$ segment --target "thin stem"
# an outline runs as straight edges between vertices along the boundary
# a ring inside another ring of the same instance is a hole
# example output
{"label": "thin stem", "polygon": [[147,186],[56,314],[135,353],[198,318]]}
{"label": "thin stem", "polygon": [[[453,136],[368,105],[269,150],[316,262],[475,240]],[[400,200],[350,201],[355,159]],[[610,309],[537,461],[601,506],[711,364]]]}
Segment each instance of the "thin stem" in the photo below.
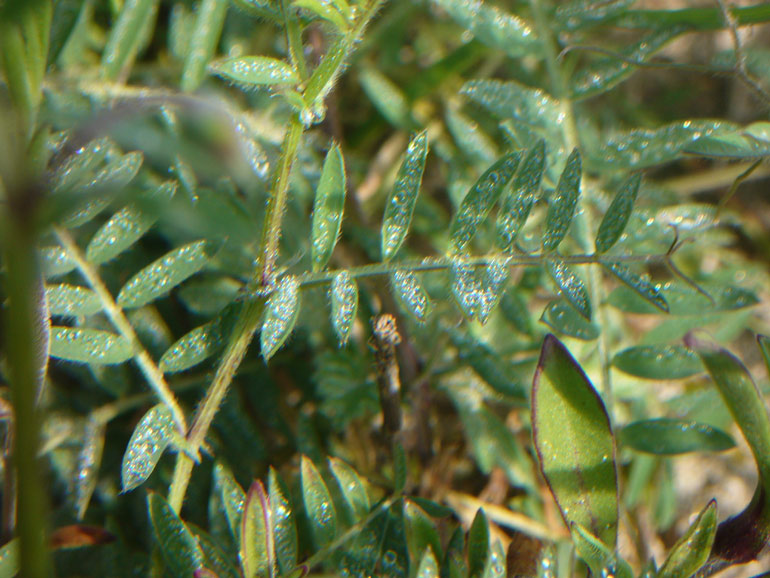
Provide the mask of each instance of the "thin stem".
{"label": "thin stem", "polygon": [[195,454],[203,443],[209,428],[228,390],[236,371],[243,359],[261,318],[263,302],[259,300],[248,301],[240,316],[224,355],[219,365],[214,379],[197,411],[188,436],[188,451],[178,453],[168,500],[173,511],[180,512],[194,463],[188,454]]}
{"label": "thin stem", "polygon": [[305,80],[308,76],[308,72],[306,63],[303,52],[301,30],[295,14],[292,14],[288,5],[288,0],[281,0],[281,9],[284,22],[289,50],[290,59],[297,69],[300,79]]}
{"label": "thin stem", "polygon": [[105,312],[113,325],[126,340],[131,344],[134,359],[147,380],[150,386],[163,404],[169,408],[179,431],[184,434],[187,430],[186,420],[184,413],[160,370],[141,343],[132,325],[127,319],[96,271],[86,259],[72,237],[66,230],[56,227],[54,231],[61,245],[76,264],[80,272],[97,295]]}

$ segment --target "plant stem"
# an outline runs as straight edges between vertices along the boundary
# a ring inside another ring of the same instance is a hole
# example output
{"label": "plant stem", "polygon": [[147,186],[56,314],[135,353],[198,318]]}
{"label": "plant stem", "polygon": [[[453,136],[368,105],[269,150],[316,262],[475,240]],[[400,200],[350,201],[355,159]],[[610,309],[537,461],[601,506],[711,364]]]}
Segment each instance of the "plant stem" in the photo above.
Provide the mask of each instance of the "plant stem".
{"label": "plant stem", "polygon": [[260,321],[264,301],[254,300],[246,303],[232,334],[224,355],[219,365],[214,379],[197,411],[188,436],[188,451],[178,453],[176,464],[168,499],[169,504],[175,512],[180,512],[194,463],[188,454],[195,454],[203,443],[209,428],[227,392],[236,371],[243,359]]}
{"label": "plant stem", "polygon": [[308,75],[307,67],[303,53],[301,34],[301,30],[295,14],[290,13],[290,8],[288,5],[288,0],[281,0],[281,9],[286,29],[286,34],[289,51],[290,59],[297,69],[300,79],[305,80]]}
{"label": "plant stem", "polygon": [[119,332],[131,345],[134,358],[148,382],[150,386],[161,401],[171,411],[178,429],[183,435],[188,431],[185,416],[176,398],[165,380],[163,374],[142,345],[131,324],[125,316],[121,308],[117,305],[96,271],[86,259],[71,236],[66,230],[56,227],[54,231],[61,245],[76,264],[80,272],[97,295],[105,312],[114,326]]}

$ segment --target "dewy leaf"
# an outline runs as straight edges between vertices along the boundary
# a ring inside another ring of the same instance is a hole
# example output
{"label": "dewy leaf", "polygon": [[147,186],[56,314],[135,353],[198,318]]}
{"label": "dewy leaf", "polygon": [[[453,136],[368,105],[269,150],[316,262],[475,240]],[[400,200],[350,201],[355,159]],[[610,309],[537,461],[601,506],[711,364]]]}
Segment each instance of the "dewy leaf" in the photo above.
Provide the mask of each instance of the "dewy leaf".
{"label": "dewy leaf", "polygon": [[77,188],[84,187],[93,179],[94,173],[114,149],[114,145],[107,137],[90,141],[87,145],[77,150],[64,161],[55,171],[52,181],[53,193],[58,194],[71,192]]}
{"label": "dewy leaf", "polygon": [[325,267],[329,260],[337,241],[339,234],[344,206],[346,187],[345,167],[341,151],[338,145],[334,144],[327,154],[317,188],[315,197],[312,222],[311,261],[314,271],[320,271]]}
{"label": "dewy leaf", "polygon": [[82,316],[93,315],[101,310],[102,306],[97,295],[91,290],[85,287],[66,284],[46,285],[45,295],[49,310],[51,315],[74,316]]}
{"label": "dewy leaf", "polygon": [[395,127],[408,128],[412,123],[409,102],[400,88],[375,68],[366,68],[361,71],[359,78],[363,89],[377,110]]}
{"label": "dewy leaf", "polygon": [[[709,313],[732,311],[756,305],[760,301],[751,290],[739,287],[719,285],[703,285],[704,289],[711,298],[705,296],[691,287],[679,282],[668,282],[661,285],[656,285],[652,287],[665,300],[672,315],[682,316],[687,315],[701,315]],[[642,314],[666,312],[666,310],[652,305],[647,299],[643,299],[638,292],[622,286],[615,289],[608,298],[608,303],[623,311]]]}
{"label": "dewy leaf", "polygon": [[122,492],[129,492],[143,483],[153,471],[164,451],[175,438],[176,428],[172,413],[165,405],[159,404],[150,409],[137,424],[131,437],[124,455],[121,470]]}
{"label": "dewy leaf", "polygon": [[626,285],[655,307],[664,312],[669,312],[669,306],[666,300],[657,287],[652,284],[649,280],[637,275],[621,263],[601,260],[601,265]]}
{"label": "dewy leaf", "polygon": [[600,23],[624,12],[636,0],[572,0],[558,5],[554,13],[555,20],[566,30],[575,30]]}
{"label": "dewy leaf", "polygon": [[186,92],[196,90],[205,76],[206,66],[214,55],[222,30],[229,1],[225,0],[203,0],[197,7],[194,27],[190,32],[190,44],[187,48],[181,83],[182,90]]}
{"label": "dewy leaf", "polygon": [[155,536],[168,569],[174,576],[192,578],[196,570],[203,568],[205,563],[204,555],[195,537],[162,496],[156,493],[151,493],[148,497],[148,507]]}
{"label": "dewy leaf", "polygon": [[574,149],[568,158],[566,165],[559,179],[556,189],[550,198],[545,224],[545,230],[543,234],[542,247],[545,252],[554,251],[564,238],[574,216],[580,192],[580,184],[582,172],[581,158],[578,150]]}
{"label": "dewy leaf", "polygon": [[465,315],[471,320],[476,319],[479,312],[483,292],[480,280],[477,277],[475,267],[459,260],[455,260],[452,264],[451,270],[452,286],[452,292],[459,306]]}
{"label": "dewy leaf", "polygon": [[333,24],[339,32],[344,33],[348,30],[348,25],[344,17],[336,7],[327,1],[311,0],[294,0],[292,4],[296,7],[304,9],[314,13],[319,17]]}
{"label": "dewy leaf", "polygon": [[711,551],[717,528],[717,501],[712,499],[684,534],[672,548],[666,560],[656,575],[656,578],[675,578],[694,575],[696,571],[704,565]]}
{"label": "dewy leaf", "polygon": [[75,503],[78,520],[82,520],[85,514],[98,479],[98,472],[101,462],[105,439],[105,425],[91,416],[86,423],[82,448],[78,456],[75,484]]}
{"label": "dewy leaf", "polygon": [[337,458],[332,458],[329,458],[330,469],[339,484],[344,499],[352,515],[353,520],[357,522],[363,519],[369,512],[371,507],[368,494],[365,485],[355,470],[345,462]]}
{"label": "dewy leaf", "polygon": [[185,280],[199,271],[206,265],[216,249],[215,244],[209,241],[203,240],[194,242],[171,251],[143,269],[128,281],[121,289],[117,298],[117,304],[125,308],[142,306],[163,296]]}
{"label": "dewy leaf", "polygon": [[482,325],[486,323],[491,313],[497,305],[501,298],[510,275],[509,259],[505,258],[493,258],[490,264],[483,268],[481,301],[478,311],[478,320]]}
{"label": "dewy leaf", "polygon": [[528,23],[517,16],[505,11],[490,3],[480,0],[435,0],[455,21],[481,41],[489,46],[503,50],[511,57],[517,57],[541,51],[541,44],[534,31]]}
{"label": "dewy leaf", "polygon": [[260,337],[261,350],[263,358],[267,362],[283,344],[293,331],[298,315],[300,307],[300,285],[298,279],[292,275],[286,275],[280,280],[276,289],[271,295],[266,304],[265,315],[262,325]]}
{"label": "dewy leaf", "polygon": [[475,235],[479,224],[484,220],[515,172],[520,160],[520,153],[516,152],[504,156],[488,168],[466,194],[450,226],[450,241],[449,254],[456,255],[463,252]]}
{"label": "dewy leaf", "polygon": [[249,88],[264,85],[291,85],[299,82],[299,77],[295,69],[284,61],[264,56],[246,56],[231,58],[212,64],[210,68],[213,73],[233,82],[243,88]]}
{"label": "dewy leaf", "polygon": [[513,180],[510,193],[505,196],[502,202],[497,221],[497,246],[505,252],[511,252],[514,247],[514,243],[521,229],[529,216],[539,190],[545,166],[545,141],[541,139],[529,150],[521,163]]}
{"label": "dewy leaf", "polygon": [[616,545],[618,518],[618,491],[614,440],[608,416],[600,397],[578,364],[563,345],[552,335],[547,335],[545,339],[533,382],[532,395],[532,418],[534,443],[542,472],[568,525],[575,523],[582,524],[612,549]]}
{"label": "dewy leaf", "polygon": [[471,527],[468,531],[468,578],[480,577],[484,571],[489,555],[489,523],[483,509],[479,508],[471,523]]}
{"label": "dewy leaf", "polygon": [[[100,264],[110,260],[129,248],[149,230],[157,220],[158,214],[148,214],[134,205],[129,205],[117,212],[98,230],[89,243],[86,250],[86,257],[91,263]],[[147,200],[162,203],[169,201],[176,192],[177,185],[176,181],[167,181],[154,190],[146,193]]]}
{"label": "dewy leaf", "polygon": [[505,578],[507,570],[506,565],[506,556],[501,543],[499,540],[495,540],[490,552],[490,555],[483,573],[483,578]]}
{"label": "dewy leaf", "polygon": [[572,307],[566,303],[562,299],[558,299],[551,302],[547,305],[541,317],[541,321],[556,331],[564,335],[575,338],[588,341],[599,338],[600,330],[599,326],[587,320]]}
{"label": "dewy leaf", "polygon": [[431,518],[421,507],[411,500],[405,499],[403,503],[403,516],[407,546],[412,560],[416,560],[420,558],[424,552],[434,552],[436,556],[441,557],[442,551],[438,530],[435,523]]}
{"label": "dewy leaf", "polygon": [[0,575],[4,578],[10,578],[17,575],[20,571],[20,556],[19,552],[20,546],[20,540],[18,537],[12,539],[0,548]]}
{"label": "dewy leaf", "polygon": [[423,554],[416,575],[417,578],[439,578],[439,569],[434,555],[431,549],[426,549]]}
{"label": "dewy leaf", "polygon": [[116,23],[111,29],[102,57],[102,77],[111,82],[127,75],[138,53],[146,42],[153,30],[154,19],[158,8],[159,0],[126,0]]}
{"label": "dewy leaf", "polygon": [[87,328],[51,327],[50,356],[67,360],[92,364],[119,364],[131,358],[133,353],[130,343],[121,336],[109,332]]}
{"label": "dewy leaf", "polygon": [[550,260],[546,262],[548,272],[552,278],[562,295],[571,306],[583,317],[590,322],[592,311],[588,292],[583,282],[572,269],[567,266],[563,261],[558,261]]}
{"label": "dewy leaf", "polygon": [[355,320],[358,307],[358,287],[356,282],[347,271],[340,271],[333,279],[330,292],[331,296],[332,310],[332,320],[335,331],[338,337],[340,346],[344,346],[348,340]]}
{"label": "dewy leaf", "polygon": [[573,523],[571,527],[572,541],[579,556],[584,560],[591,570],[591,575],[598,577],[612,576],[619,578],[633,578],[633,571],[626,562],[619,558],[616,552],[605,544],[579,523]]}
{"label": "dewy leaf", "polygon": [[397,270],[391,277],[391,281],[397,295],[400,300],[409,312],[419,321],[424,321],[430,310],[430,302],[427,294],[423,288],[417,277],[413,272],[405,270]]}
{"label": "dewy leaf", "polygon": [[657,418],[633,422],[623,427],[618,436],[619,441],[624,445],[637,451],[659,455],[673,455],[697,451],[723,451],[735,447],[735,442],[727,433],[706,424],[675,419]]}
{"label": "dewy leaf", "polygon": [[213,539],[209,534],[193,524],[189,524],[190,529],[196,538],[203,553],[206,566],[205,568],[198,569],[194,575],[194,578],[243,578],[239,570],[234,563],[231,557],[223,551],[218,542]]}
{"label": "dewy leaf", "polygon": [[254,481],[247,495],[243,513],[239,556],[244,578],[265,578],[274,576],[275,570],[274,545],[274,536],[270,508],[266,491],[261,481]]}
{"label": "dewy leaf", "polygon": [[412,218],[425,166],[428,149],[427,136],[427,131],[422,131],[413,137],[408,145],[405,157],[399,169],[394,186],[386,203],[382,226],[382,261],[389,261],[397,252],[405,240]]}
{"label": "dewy leaf", "polygon": [[488,166],[500,156],[493,138],[484,131],[477,122],[460,112],[459,106],[450,105],[446,108],[445,117],[447,127],[459,149],[472,161],[483,166]]}
{"label": "dewy leaf", "polygon": [[619,240],[629,220],[641,181],[641,173],[632,176],[624,182],[601,221],[595,242],[596,253],[605,253]]}
{"label": "dewy leaf", "polygon": [[301,461],[301,478],[302,494],[314,541],[316,548],[320,549],[332,542],[336,536],[337,528],[337,514],[329,491],[315,466],[309,458],[302,456]]}
{"label": "dewy leaf", "polygon": [[62,247],[56,246],[40,248],[39,252],[41,269],[47,278],[63,275],[75,269],[76,264]]}
{"label": "dewy leaf", "polygon": [[677,345],[649,345],[628,348],[618,353],[613,357],[612,364],[622,371],[631,375],[648,379],[662,380],[679,379],[701,373],[704,369],[697,355],[683,346]]}
{"label": "dewy leaf", "polygon": [[245,493],[241,487],[235,480],[231,472],[222,465],[218,463],[215,467],[214,472],[214,480],[215,486],[220,493],[229,527],[235,539],[236,543],[240,543],[240,536],[243,510],[246,497]]}
{"label": "dewy leaf", "polygon": [[298,555],[298,542],[296,526],[292,507],[287,497],[288,491],[275,470],[271,466],[268,476],[268,489],[274,535],[274,540],[277,566],[283,576],[296,568]]}

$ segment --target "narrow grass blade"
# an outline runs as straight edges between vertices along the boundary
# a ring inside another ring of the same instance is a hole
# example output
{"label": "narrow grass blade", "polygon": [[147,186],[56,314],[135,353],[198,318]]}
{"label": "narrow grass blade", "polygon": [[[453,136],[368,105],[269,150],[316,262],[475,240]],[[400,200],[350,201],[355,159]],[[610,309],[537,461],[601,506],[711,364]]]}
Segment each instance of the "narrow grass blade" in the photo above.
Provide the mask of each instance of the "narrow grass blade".
{"label": "narrow grass blade", "polygon": [[641,182],[641,174],[637,173],[624,182],[601,221],[595,242],[596,253],[605,253],[619,240],[629,220]]}
{"label": "narrow grass blade", "polygon": [[543,250],[547,252],[554,251],[564,238],[574,217],[580,192],[580,185],[582,173],[582,166],[580,154],[576,148],[569,156],[565,167],[559,179],[556,189],[550,199],[546,219],[542,242]]}
{"label": "narrow grass blade", "polygon": [[280,280],[277,288],[267,301],[260,337],[261,351],[263,357],[266,362],[273,356],[289,337],[293,330],[297,319],[300,307],[300,285],[298,279],[290,274]]}
{"label": "narrow grass blade", "polygon": [[87,328],[51,327],[50,356],[66,360],[91,364],[119,364],[131,358],[133,353],[130,343],[121,336],[105,331]]}
{"label": "narrow grass blade", "polygon": [[146,481],[155,468],[163,453],[174,439],[176,428],[172,413],[166,406],[159,404],[149,410],[138,423],[133,432],[124,455],[121,470],[121,476],[122,492],[131,491]]}
{"label": "narrow grass blade", "polygon": [[319,271],[326,267],[337,241],[341,225],[345,199],[346,187],[345,167],[342,154],[338,145],[334,144],[327,154],[318,184],[315,197],[312,222],[311,243],[311,256],[313,271]]}

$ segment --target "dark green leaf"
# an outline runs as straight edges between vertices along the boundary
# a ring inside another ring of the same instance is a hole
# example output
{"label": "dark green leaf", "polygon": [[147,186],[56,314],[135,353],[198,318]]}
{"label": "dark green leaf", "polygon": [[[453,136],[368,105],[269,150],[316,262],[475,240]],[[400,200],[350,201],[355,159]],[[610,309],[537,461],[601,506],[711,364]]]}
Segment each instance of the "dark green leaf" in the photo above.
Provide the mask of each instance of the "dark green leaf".
{"label": "dark green leaf", "polygon": [[619,240],[628,223],[641,182],[641,173],[637,173],[624,182],[601,221],[595,242],[596,253],[605,253]]}
{"label": "dark green leaf", "polygon": [[197,7],[194,27],[191,31],[190,38],[190,44],[187,48],[181,83],[182,91],[192,91],[198,88],[205,75],[207,65],[215,53],[224,22],[228,4],[228,0],[203,0]]}
{"label": "dark green leaf", "polygon": [[404,270],[397,270],[391,277],[391,281],[396,294],[403,305],[418,321],[424,321],[430,310],[430,303],[429,298],[416,275],[410,271]]}
{"label": "dark green leaf", "polygon": [[426,513],[417,505],[407,498],[404,502],[404,512],[403,512],[405,532],[411,560],[417,560],[427,551],[433,552],[439,559],[443,554],[441,547],[439,534],[436,525]]}
{"label": "dark green leaf", "polygon": [[489,525],[485,513],[483,509],[479,509],[476,514],[470,528],[468,536],[468,574],[469,578],[481,578],[489,558],[490,542]]}
{"label": "dark green leaf", "polygon": [[635,0],[572,0],[557,5],[554,15],[557,22],[566,30],[576,30],[581,28],[598,24],[605,20],[624,13]]}
{"label": "dark green leaf", "polygon": [[653,285],[649,280],[636,274],[624,265],[617,262],[601,261],[602,266],[649,303],[663,312],[669,312],[669,304],[657,286]]}
{"label": "dark green leaf", "polygon": [[468,192],[462,202],[450,226],[450,254],[455,255],[462,253],[476,234],[478,226],[482,223],[512,177],[519,163],[521,153],[510,153],[497,161],[486,170]]}
{"label": "dark green leaf", "polygon": [[628,348],[616,354],[612,360],[613,365],[622,371],[635,376],[650,379],[663,380],[684,378],[702,372],[703,367],[698,358],[693,352],[682,346],[672,345],[649,345]]}
{"label": "dark green leaf", "polygon": [[274,536],[268,497],[262,482],[255,480],[250,488],[245,501],[241,525],[241,536],[239,554],[244,578],[272,578],[275,574],[275,563]]}
{"label": "dark green leaf", "polygon": [[634,422],[627,425],[619,432],[618,437],[621,443],[637,451],[661,455],[672,455],[697,451],[722,451],[733,448],[735,444],[731,436],[720,430],[705,424],[675,419],[659,418]]}
{"label": "dark green leaf", "polygon": [[174,439],[177,432],[172,412],[165,405],[159,404],[150,409],[142,418],[136,426],[133,432],[124,455],[121,470],[122,492],[129,492],[145,482],[155,468],[161,456]]}
{"label": "dark green leaf", "polygon": [[717,513],[716,500],[712,499],[709,503],[690,526],[687,531],[672,548],[668,557],[656,575],[656,578],[675,578],[693,575],[708,559],[714,540],[717,528]]}
{"label": "dark green leaf", "polygon": [[262,356],[266,362],[272,357],[288,338],[292,332],[297,319],[300,307],[300,285],[298,279],[291,275],[286,275],[279,281],[278,286],[268,299],[265,309],[265,314],[261,329],[260,340]]}
{"label": "dark green leaf", "polygon": [[131,358],[133,354],[131,344],[121,336],[104,331],[87,328],[51,327],[50,356],[63,359],[90,364],[119,364]]}
{"label": "dark green leaf", "polygon": [[590,322],[591,316],[591,304],[587,290],[583,282],[577,274],[562,261],[555,261],[549,260],[547,263],[547,270],[564,298],[584,319]]}
{"label": "dark green leaf", "polygon": [[206,569],[200,569],[195,573],[195,578],[242,578],[238,569],[231,560],[209,534],[192,524],[188,524],[190,530],[194,535],[203,553]]}
{"label": "dark green leaf", "polygon": [[587,320],[577,312],[575,308],[567,304],[563,300],[559,299],[551,302],[547,305],[540,320],[550,327],[561,334],[583,340],[590,341],[598,338],[600,334],[600,329],[598,325]]}
{"label": "dark green leaf", "polygon": [[296,567],[298,554],[297,533],[295,520],[291,505],[287,497],[288,491],[275,470],[271,466],[268,476],[268,488],[274,535],[276,559],[280,572],[285,575]]}
{"label": "dark green leaf", "polygon": [[301,477],[303,498],[314,541],[317,548],[321,548],[332,542],[336,535],[337,529],[337,514],[330,493],[318,471],[309,458],[303,456],[301,462]]}
{"label": "dark green leaf", "polygon": [[[98,480],[98,473],[101,463],[105,437],[105,425],[92,416],[86,422],[82,448],[78,456],[75,484],[75,504],[78,520],[82,520],[90,502]],[[4,575],[0,571],[0,576]]]}
{"label": "dark green leaf", "polygon": [[193,578],[196,570],[204,567],[205,562],[203,553],[196,539],[184,523],[159,494],[151,493],[148,497],[148,507],[155,536],[167,566],[173,575],[182,578]]}
{"label": "dark green leaf", "polygon": [[165,255],[143,269],[135,275],[123,286],[118,295],[117,300],[118,305],[126,308],[142,306],[163,296],[185,280],[199,271],[206,265],[216,249],[215,245],[209,241],[201,240],[178,248],[169,252]]}
{"label": "dark green leaf", "polygon": [[291,85],[299,82],[298,74],[292,66],[281,60],[262,56],[245,56],[231,58],[212,64],[210,68],[213,73],[233,82],[246,89],[262,85]]}
{"label": "dark green leaf", "polygon": [[494,141],[475,121],[460,112],[457,106],[449,105],[445,111],[446,125],[459,149],[476,164],[483,166],[488,166],[500,156]]}
{"label": "dark green leaf", "polygon": [[236,543],[240,543],[240,537],[243,511],[246,495],[229,470],[221,464],[216,464],[214,471],[214,483],[220,495],[228,524]]}
{"label": "dark green leaf", "polygon": [[548,335],[545,339],[533,382],[532,397],[532,419],[534,442],[541,468],[566,522],[580,524],[589,529],[603,542],[613,548],[616,542],[618,518],[618,495],[614,440],[606,411],[600,397],[578,364],[561,343],[553,335]]}
{"label": "dark green leaf", "polygon": [[[731,311],[755,305],[760,301],[753,292],[745,288],[717,285],[707,285],[702,286],[711,298],[710,299],[689,286],[678,282],[666,282],[668,283],[652,286],[666,302],[672,315],[696,315],[701,316],[708,313]],[[648,300],[641,297],[637,291],[624,287],[619,287],[612,292],[608,298],[608,302],[619,309],[631,313],[660,313],[664,310],[652,305]]]}
{"label": "dark green leaf", "polygon": [[0,575],[4,578],[11,578],[20,572],[20,558],[19,554],[20,542],[20,538],[14,538],[0,548]]}
{"label": "dark green leaf", "polygon": [[338,239],[344,206],[346,187],[345,166],[341,151],[338,145],[334,144],[327,154],[315,195],[312,223],[311,244],[311,259],[314,272],[322,270],[328,262]]}
{"label": "dark green leaf", "polygon": [[371,507],[368,494],[365,485],[355,470],[345,462],[336,458],[329,458],[329,463],[330,469],[339,484],[346,505],[349,509],[353,519],[357,521],[361,520],[368,514]]}
{"label": "dark green leaf", "polygon": [[332,322],[336,333],[338,337],[340,346],[344,346],[348,340],[355,320],[358,307],[358,286],[354,278],[353,279],[347,271],[340,271],[333,279],[330,292],[332,307]]}
{"label": "dark green leaf", "polygon": [[83,316],[92,315],[100,311],[102,307],[101,303],[97,295],[91,290],[85,287],[66,284],[47,285],[45,295],[49,310],[51,315],[72,316]]}
{"label": "dark green leaf", "polygon": [[393,257],[404,242],[411,223],[427,157],[428,147],[426,131],[422,131],[413,137],[408,146],[405,157],[401,165],[393,188],[386,202],[382,226],[382,259],[387,262]]}
{"label": "dark green leaf", "polygon": [[111,29],[102,57],[102,75],[105,80],[114,81],[127,76],[138,53],[146,43],[154,28],[154,22],[158,7],[159,0],[128,0],[124,3],[116,24]]}
{"label": "dark green leaf", "polygon": [[629,565],[618,557],[616,553],[583,526],[574,522],[571,526],[573,543],[577,552],[590,568],[592,576],[613,576],[619,578],[633,578],[633,573]]}
{"label": "dark green leaf", "polygon": [[575,214],[580,190],[580,184],[582,173],[582,167],[580,154],[576,148],[570,155],[554,192],[549,200],[549,204],[542,241],[543,250],[547,252],[554,251],[564,238]]}

